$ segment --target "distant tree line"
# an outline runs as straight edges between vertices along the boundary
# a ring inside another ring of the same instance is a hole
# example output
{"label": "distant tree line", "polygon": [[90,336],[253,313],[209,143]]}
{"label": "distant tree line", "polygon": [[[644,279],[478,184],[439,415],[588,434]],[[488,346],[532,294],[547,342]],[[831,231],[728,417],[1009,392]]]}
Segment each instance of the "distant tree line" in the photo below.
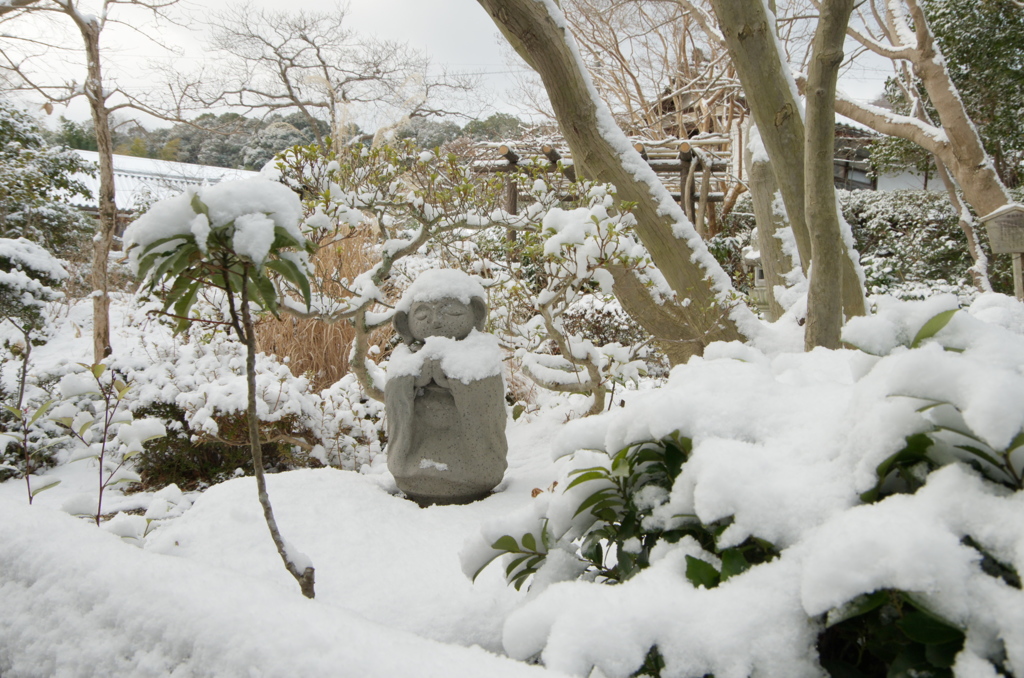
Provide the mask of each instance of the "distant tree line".
{"label": "distant tree line", "polygon": [[[189,122],[149,130],[134,121],[116,125],[112,133],[115,153],[124,155],[230,168],[258,170],[273,158],[276,153],[296,145],[314,143],[317,136],[308,118],[300,113],[286,115],[274,114],[262,119],[250,118],[234,113],[215,114],[206,113]],[[504,140],[520,136],[526,125],[514,115],[496,113],[484,120],[473,120],[463,126],[451,121],[415,117],[397,130],[396,136],[401,139],[412,139],[421,148],[435,148],[462,137],[478,140]],[[61,117],[57,131],[47,132],[49,143],[74,149],[97,150],[96,138],[91,121],[77,122]],[[372,138],[355,125],[350,125],[346,132],[346,140]],[[321,137],[330,134],[327,123],[317,121]]]}

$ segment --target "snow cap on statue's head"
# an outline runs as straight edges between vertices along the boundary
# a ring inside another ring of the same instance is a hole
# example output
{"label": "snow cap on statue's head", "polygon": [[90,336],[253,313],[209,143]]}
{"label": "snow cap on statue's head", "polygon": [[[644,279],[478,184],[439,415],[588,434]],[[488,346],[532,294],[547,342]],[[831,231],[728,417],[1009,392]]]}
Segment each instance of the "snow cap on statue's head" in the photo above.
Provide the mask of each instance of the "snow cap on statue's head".
{"label": "snow cap on statue's head", "polygon": [[484,288],[474,277],[456,269],[430,269],[419,274],[415,281],[409,286],[396,306],[396,311],[409,312],[413,303],[423,301],[434,301],[442,299],[456,299],[468,305],[474,297],[486,300],[486,294]]}

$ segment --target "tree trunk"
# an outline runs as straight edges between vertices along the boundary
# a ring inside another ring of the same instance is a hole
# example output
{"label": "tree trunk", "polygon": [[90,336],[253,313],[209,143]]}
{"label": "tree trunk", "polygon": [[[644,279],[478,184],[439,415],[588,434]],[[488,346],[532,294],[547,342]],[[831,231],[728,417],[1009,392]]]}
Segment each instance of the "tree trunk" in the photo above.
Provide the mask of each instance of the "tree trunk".
{"label": "tree trunk", "polygon": [[607,266],[613,278],[613,292],[624,308],[632,309],[628,313],[654,338],[655,342],[668,359],[671,365],[685,364],[691,356],[700,354],[702,347],[700,340],[689,326],[678,305],[657,303],[642,281],[637,278],[632,271],[623,266]]}
{"label": "tree trunk", "polygon": [[[774,17],[769,15],[762,0],[712,0],[713,7],[755,121],[770,159],[796,241],[805,274],[813,259],[810,231],[807,224],[804,175],[804,153],[805,133],[793,82],[787,66],[781,59],[774,30]],[[862,315],[866,312],[864,296],[856,264],[840,239],[843,255],[832,275],[841,275],[843,282],[843,310],[847,316]],[[830,166],[827,177],[831,180],[832,170]]]}
{"label": "tree trunk", "polygon": [[712,5],[744,90],[748,104],[775,172],[777,184],[782,194],[805,274],[811,258],[811,243],[804,212],[803,154],[804,124],[799,111],[799,105],[789,84],[788,68],[778,56],[774,34],[774,17],[768,16],[762,0],[712,0]]}
{"label": "tree trunk", "polygon": [[759,158],[751,155],[747,162],[748,170],[748,183],[758,231],[758,248],[768,296],[768,317],[771,322],[777,320],[785,313],[775,296],[775,287],[787,285],[784,274],[792,270],[794,265],[789,256],[783,251],[782,244],[776,233],[787,225],[782,216],[776,212],[774,205],[777,188],[773,171],[766,158]]}
{"label": "tree trunk", "polygon": [[108,260],[116,230],[117,220],[113,167],[113,147],[101,69],[99,42],[99,26],[94,23],[79,23],[86,51],[88,79],[84,89],[89,102],[96,135],[99,160],[100,182],[98,194],[99,219],[98,230],[93,239],[92,274],[91,279],[93,290],[93,335],[94,363],[101,363],[111,352],[109,310],[110,306]]}
{"label": "tree trunk", "polygon": [[[862,104],[844,96],[836,97],[836,111],[879,132],[909,140],[934,154],[945,166],[963,192],[964,198],[980,216],[984,216],[1012,201],[985,150],[979,135],[947,70],[922,8],[916,0],[906,0],[913,32],[908,37],[908,44],[898,44],[891,47],[871,42],[851,29],[850,34],[877,53],[895,60],[907,60],[911,65],[914,73],[921,81],[938,116],[938,127],[907,116],[899,116],[880,108]],[[894,16],[891,9],[886,19],[891,23],[905,19],[902,15]],[[904,33],[899,33],[899,39],[904,40]]]}
{"label": "tree trunk", "polygon": [[[667,191],[615,124],[609,110],[598,100],[587,75],[582,69],[569,43],[564,17],[551,15],[546,4],[532,0],[478,0],[514,48],[542,78],[563,133],[572,151],[574,163],[581,176],[615,185],[619,199],[636,203],[637,233],[653,259],[677,295],[680,315],[693,331],[697,354],[711,341],[742,339],[728,297],[733,291],[728,278],[708,252]],[[624,304],[631,316],[644,310]]]}
{"label": "tree trunk", "polygon": [[941,159],[935,157],[936,171],[946,190],[951,203],[958,214],[958,223],[966,239],[969,253],[972,258],[973,263],[970,270],[975,287],[982,292],[991,292],[992,288],[988,273],[988,257],[981,248],[976,236],[973,219],[961,200],[954,183]]}
{"label": "tree trunk", "polygon": [[249,310],[248,279],[248,269],[242,273],[241,309],[243,336],[247,351],[246,366],[247,388],[247,414],[251,452],[260,503],[273,541],[288,571],[299,583],[302,594],[308,598],[314,598],[315,571],[311,564],[300,569],[289,553],[278,527],[269,498],[264,475],[256,405],[255,360],[256,347],[255,330]]}
{"label": "tree trunk", "polygon": [[807,112],[804,153],[806,214],[811,238],[812,256],[805,341],[806,351],[821,346],[834,349],[841,347],[841,331],[843,323],[842,294],[843,278],[840,274],[844,250],[833,181],[833,165],[835,134],[834,100],[839,67],[843,60],[843,45],[854,0],[823,0],[813,43],[806,90]]}
{"label": "tree trunk", "polygon": [[[1011,202],[997,173],[985,150],[976,128],[970,118],[945,66],[945,62],[935,43],[930,31],[926,28],[930,39],[924,44],[919,57],[913,61],[913,71],[921,80],[936,111],[941,126],[949,140],[950,157],[940,157],[962,189],[968,201],[982,217]],[[911,6],[913,20],[927,26],[926,14],[914,2]]]}

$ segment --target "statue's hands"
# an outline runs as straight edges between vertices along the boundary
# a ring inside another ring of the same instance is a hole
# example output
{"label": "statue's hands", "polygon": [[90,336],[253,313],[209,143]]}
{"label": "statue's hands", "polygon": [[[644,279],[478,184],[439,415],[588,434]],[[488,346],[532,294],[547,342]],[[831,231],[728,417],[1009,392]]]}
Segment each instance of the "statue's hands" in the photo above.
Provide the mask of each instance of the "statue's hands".
{"label": "statue's hands", "polygon": [[440,361],[435,359],[429,359],[424,361],[420,374],[416,378],[415,383],[416,387],[424,387],[432,381],[443,387],[448,387],[448,380],[441,367]]}
{"label": "statue's hands", "polygon": [[440,386],[447,389],[449,386],[448,379],[441,367],[441,362],[437,360],[433,360],[433,380]]}
{"label": "statue's hands", "polygon": [[415,377],[415,385],[417,388],[421,388],[427,385],[431,380],[433,376],[433,369],[432,365],[435,361],[432,359],[424,361],[419,374]]}

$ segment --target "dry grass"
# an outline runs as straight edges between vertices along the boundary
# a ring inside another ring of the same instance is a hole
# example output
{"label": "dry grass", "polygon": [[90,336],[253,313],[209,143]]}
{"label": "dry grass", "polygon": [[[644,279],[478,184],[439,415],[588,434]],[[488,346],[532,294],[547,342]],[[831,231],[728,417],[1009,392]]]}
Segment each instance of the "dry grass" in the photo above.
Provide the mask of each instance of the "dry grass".
{"label": "dry grass", "polygon": [[[312,388],[318,390],[326,388],[349,372],[349,357],[355,329],[345,320],[331,324],[317,319],[301,319],[284,315],[280,321],[270,317],[260,322],[257,327],[257,339],[259,350],[289,360],[289,367],[294,375],[306,374],[310,379]],[[340,239],[323,243],[313,258],[316,274],[313,284],[314,290],[332,298],[345,298],[349,296],[344,290],[343,281],[350,280],[368,269],[376,262],[370,253],[375,234],[359,231]],[[389,327],[382,327],[370,335],[370,343],[385,348],[394,331]]]}

